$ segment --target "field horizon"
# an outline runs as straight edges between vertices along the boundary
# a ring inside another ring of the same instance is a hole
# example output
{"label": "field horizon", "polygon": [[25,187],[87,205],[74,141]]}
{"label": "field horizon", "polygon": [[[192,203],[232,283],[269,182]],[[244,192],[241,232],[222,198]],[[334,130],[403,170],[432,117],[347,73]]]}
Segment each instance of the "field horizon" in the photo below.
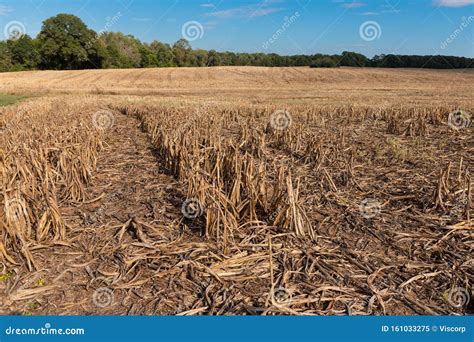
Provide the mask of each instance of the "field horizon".
{"label": "field horizon", "polygon": [[0,170],[2,174],[0,225],[0,314],[24,315],[437,315],[467,315],[473,312],[470,290],[472,286],[472,170],[474,152],[472,88],[474,73],[465,71],[343,68],[334,69],[237,67],[197,68],[0,72],[0,93],[26,96],[21,101],[0,108]]}

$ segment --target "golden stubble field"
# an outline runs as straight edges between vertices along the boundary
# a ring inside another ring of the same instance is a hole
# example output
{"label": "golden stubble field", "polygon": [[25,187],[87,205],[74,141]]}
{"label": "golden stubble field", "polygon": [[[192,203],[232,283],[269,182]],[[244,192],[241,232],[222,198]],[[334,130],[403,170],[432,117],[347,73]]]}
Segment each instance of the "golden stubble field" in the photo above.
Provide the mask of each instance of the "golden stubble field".
{"label": "golden stubble field", "polygon": [[75,71],[41,71],[0,74],[0,92],[30,96],[21,102],[0,109],[0,169],[2,177],[0,209],[0,312],[22,314],[124,314],[273,315],[472,314],[473,249],[472,174],[474,149],[472,88],[474,73],[466,71],[274,68],[231,67],[227,68]]}
{"label": "golden stubble field", "polygon": [[60,71],[34,71],[0,74],[0,93],[63,94],[135,95],[165,98],[205,99],[226,100],[238,99],[250,103],[269,102],[321,104],[373,104],[390,103],[423,104],[446,103],[457,105],[470,102],[473,94],[474,73],[469,71],[398,69],[357,69],[351,68],[329,69],[242,67],[219,67],[215,68],[184,68]]}

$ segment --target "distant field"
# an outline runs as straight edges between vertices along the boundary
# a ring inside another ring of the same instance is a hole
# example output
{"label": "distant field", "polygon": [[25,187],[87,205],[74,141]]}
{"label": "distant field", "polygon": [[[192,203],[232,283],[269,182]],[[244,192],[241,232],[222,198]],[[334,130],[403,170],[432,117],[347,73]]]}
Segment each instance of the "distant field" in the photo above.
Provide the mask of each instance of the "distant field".
{"label": "distant field", "polygon": [[162,98],[186,97],[187,99],[227,101],[237,99],[255,103],[263,102],[304,103],[358,103],[362,104],[375,103],[393,103],[402,100],[409,104],[456,103],[472,100],[473,71],[455,71],[403,69],[369,69],[351,68],[329,69],[242,67],[217,67],[215,68],[180,68],[66,71],[35,71],[0,74],[0,92],[17,94],[32,93],[74,94],[85,93],[104,95],[125,95],[156,96]]}

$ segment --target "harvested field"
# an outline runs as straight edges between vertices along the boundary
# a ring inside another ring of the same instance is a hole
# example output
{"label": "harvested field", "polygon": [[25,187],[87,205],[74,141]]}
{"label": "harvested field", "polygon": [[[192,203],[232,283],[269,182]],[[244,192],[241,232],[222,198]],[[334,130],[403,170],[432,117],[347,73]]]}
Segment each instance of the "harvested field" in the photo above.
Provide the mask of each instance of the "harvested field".
{"label": "harvested field", "polygon": [[174,68],[152,69],[96,70],[66,71],[32,71],[13,73],[0,73],[0,93],[27,94],[59,94],[133,95],[192,100],[199,102],[206,100],[222,101],[237,100],[254,103],[273,103],[292,104],[297,103],[318,104],[374,104],[401,103],[409,105],[418,104],[448,104],[454,106],[461,105],[466,102],[471,103],[473,74],[472,70],[452,70],[378,69],[373,68],[362,70],[358,68],[323,69],[311,69],[302,67],[286,68],[242,67],[217,67],[215,68]]}
{"label": "harvested field", "polygon": [[473,250],[472,169],[474,161],[472,73],[457,71],[360,70],[349,69],[331,70],[247,68],[229,68],[26,72],[0,75],[0,92],[30,95],[29,99],[0,109],[0,163],[2,190],[0,197],[0,312],[13,314],[244,315],[349,315],[472,314]]}

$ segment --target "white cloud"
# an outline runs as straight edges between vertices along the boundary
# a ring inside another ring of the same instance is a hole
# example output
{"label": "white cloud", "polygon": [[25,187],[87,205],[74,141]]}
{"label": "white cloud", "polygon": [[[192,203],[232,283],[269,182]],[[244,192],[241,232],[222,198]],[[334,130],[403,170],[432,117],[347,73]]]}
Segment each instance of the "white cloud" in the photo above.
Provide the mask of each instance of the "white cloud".
{"label": "white cloud", "polygon": [[442,7],[461,7],[474,4],[474,0],[434,0],[435,5]]}

